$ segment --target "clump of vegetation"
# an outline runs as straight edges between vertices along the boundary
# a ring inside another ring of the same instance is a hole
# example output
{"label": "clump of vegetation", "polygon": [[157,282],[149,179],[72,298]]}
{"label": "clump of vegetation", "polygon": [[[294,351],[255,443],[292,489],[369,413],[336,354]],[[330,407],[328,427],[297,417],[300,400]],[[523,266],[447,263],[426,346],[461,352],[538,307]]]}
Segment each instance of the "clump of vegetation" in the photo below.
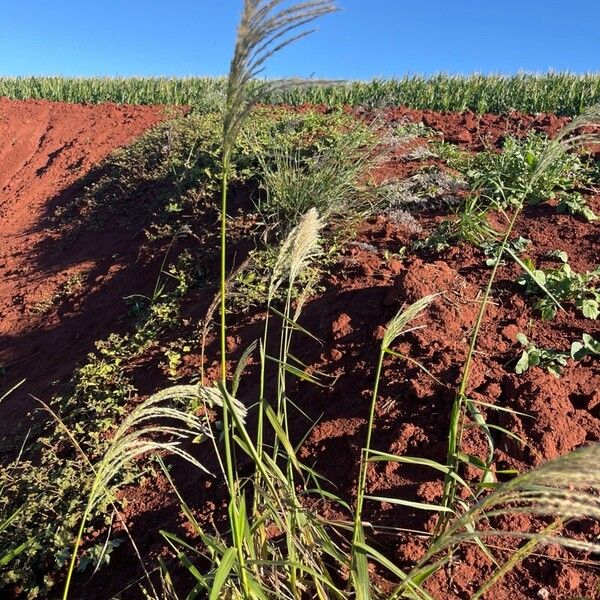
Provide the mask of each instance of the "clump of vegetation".
{"label": "clump of vegetation", "polygon": [[548,159],[549,152],[554,146],[554,142],[543,135],[531,133],[523,139],[508,137],[501,152],[487,151],[472,155],[463,152],[449,144],[437,144],[436,153],[451,166],[464,174],[474,195],[467,197],[456,212],[458,218],[443,221],[427,239],[417,242],[417,248],[429,248],[440,251],[457,242],[466,242],[481,246],[487,255],[496,242],[497,234],[488,224],[487,213],[491,210],[504,211],[512,206],[518,206],[526,197],[526,203],[535,205],[554,198],[558,199],[557,212],[580,216],[591,222],[597,218],[578,189],[591,181],[591,169],[577,153],[565,152]]}
{"label": "clump of vegetation", "polygon": [[600,268],[584,273],[578,273],[572,270],[569,264],[565,262],[557,267],[541,269],[536,269],[532,261],[526,259],[524,263],[528,270],[519,278],[518,283],[523,286],[527,295],[544,296],[534,303],[534,309],[538,310],[544,320],[554,319],[561,303],[572,302],[585,318],[592,319],[597,319],[600,314],[600,291],[594,283],[600,278]]}
{"label": "clump of vegetation", "polygon": [[419,222],[412,213],[406,210],[392,208],[385,211],[385,214],[389,220],[391,222],[401,226],[407,230],[411,234],[420,234],[423,230],[423,229]]}
{"label": "clump of vegetation", "polygon": [[559,194],[567,194],[574,191],[585,175],[585,167],[579,156],[574,153],[565,153],[548,163],[531,186],[531,177],[541,166],[550,143],[547,137],[539,134],[531,133],[523,139],[508,137],[505,141],[502,152],[482,152],[474,155],[469,166],[468,175],[475,189],[479,189],[482,197],[488,200],[492,206],[506,207],[519,201],[526,191],[528,204],[536,204],[549,200]]}
{"label": "clump of vegetation", "polygon": [[[278,248],[273,245],[266,248],[252,251],[249,256],[249,260],[246,267],[242,269],[231,284],[229,297],[230,301],[229,309],[230,313],[243,313],[263,306],[265,297],[269,295],[270,280],[278,258]],[[307,286],[312,286],[314,282],[320,280],[322,271],[326,264],[326,256],[320,256],[318,261],[304,269],[298,276],[299,289],[294,288],[291,293],[291,299],[296,300],[301,291]],[[285,290],[278,289],[273,295],[272,302],[274,306],[281,306],[285,301]],[[310,291],[316,294],[319,290],[319,286],[314,286]]]}
{"label": "clump of vegetation", "polygon": [[[434,139],[439,135],[436,131],[420,122],[405,122],[389,128],[386,130],[382,138],[382,142],[393,149],[403,146],[409,142],[419,139],[428,140]],[[411,160],[417,158],[422,158],[431,154],[430,150],[426,146],[418,146],[418,155],[406,154],[402,157],[407,160]]]}
{"label": "clump of vegetation", "polygon": [[[517,256],[521,254],[533,243],[528,239],[521,236],[515,238],[507,241],[505,247],[506,252],[513,256]],[[497,240],[489,240],[479,244],[487,257],[486,262],[486,266],[492,266],[495,262],[495,258],[500,247],[500,242]]]}
{"label": "clump of vegetation", "polygon": [[[70,203],[58,210],[54,218],[55,223],[75,232],[87,229],[100,230],[109,223],[134,231],[145,228],[149,240],[168,239],[210,210],[214,210],[214,200],[220,188],[220,113],[175,116],[151,129],[130,145],[116,151],[98,168],[90,173],[83,191]],[[294,148],[301,162],[307,165],[316,164],[323,156],[338,157],[341,150],[349,150],[353,143],[357,159],[359,142],[372,143],[373,136],[365,126],[360,126],[355,118],[340,111],[325,114],[315,111],[297,113],[265,108],[254,109],[232,149],[229,177],[230,186],[240,185],[257,177],[263,166],[267,166],[276,174],[276,162],[283,148]],[[275,215],[279,210],[273,198],[270,208]],[[351,164],[346,161],[346,171]]]}
{"label": "clump of vegetation", "polygon": [[549,373],[559,378],[562,372],[562,368],[566,366],[568,358],[570,358],[577,362],[581,361],[588,357],[600,357],[600,342],[587,333],[583,333],[581,341],[578,340],[571,343],[570,351],[563,351],[545,348],[540,348],[532,342],[523,334],[519,332],[516,339],[523,348],[522,353],[515,366],[515,373],[521,374],[528,370],[530,367],[537,366],[547,369]]}
{"label": "clump of vegetation", "polygon": [[[258,99],[288,93],[255,78],[271,54],[304,34],[302,27],[335,8],[328,0],[310,0],[282,8],[281,0],[246,0],[220,112],[182,118],[157,128],[135,146],[113,157],[105,174],[86,190],[87,203],[71,207],[88,226],[103,205],[115,211],[123,194],[131,198],[149,186],[161,190],[147,231],[157,237],[181,231],[186,217],[206,206],[220,217],[220,287],[212,307],[220,306],[220,372],[216,381],[173,385],[140,402],[128,365],[151,347],[158,348],[167,377],[178,382],[183,358],[193,344],[182,333],[181,300],[204,276],[193,255],[183,252],[173,264],[162,263],[161,277],[150,297],[131,297],[132,332],[108,337],[76,372],[69,391],[54,401],[56,428],[47,430],[0,474],[0,507],[8,517],[0,522],[0,562],[7,567],[3,582],[22,586],[30,596],[52,594],[58,571],[67,569],[63,597],[67,599],[75,568],[106,563],[120,539],[85,546],[86,534],[121,517],[116,490],[148,473],[142,458],[158,453],[157,464],[178,498],[190,540],[164,530],[160,533],[173,552],[173,562],[159,561],[161,590],[139,556],[146,578],[141,586],[147,598],[177,597],[170,571],[176,561],[192,580],[187,597],[232,598],[335,598],[339,600],[381,598],[384,594],[372,574],[376,564],[396,581],[384,597],[432,600],[426,586],[428,578],[450,566],[464,542],[473,542],[491,564],[491,575],[471,597],[482,598],[501,577],[543,543],[590,552],[600,552],[599,543],[557,533],[563,521],[585,517],[599,519],[600,449],[596,444],[500,484],[495,466],[497,435],[520,438],[486,419],[491,411],[514,412],[470,397],[471,375],[480,332],[498,269],[507,254],[527,268],[523,284],[543,300],[574,301],[585,316],[598,317],[600,294],[592,285],[600,273],[573,274],[564,256],[560,268],[538,271],[518,257],[529,242],[512,234],[525,203],[543,201],[558,189],[571,194],[579,169],[568,151],[578,147],[577,127],[600,120],[599,111],[588,113],[552,141],[526,140],[506,147],[502,159],[487,156],[473,176],[481,193],[469,195],[430,244],[438,249],[459,240],[483,247],[491,272],[470,337],[468,352],[450,411],[446,462],[379,451],[373,431],[386,363],[398,358],[428,369],[397,349],[406,334],[421,327],[437,297],[433,294],[401,308],[382,330],[369,403],[365,410],[366,436],[360,455],[353,505],[323,488],[321,475],[301,461],[293,437],[294,384],[326,386],[327,376],[309,368],[292,351],[293,340],[317,338],[299,322],[318,280],[323,259],[326,218],[357,211],[358,193],[373,150],[371,132],[343,113],[327,115],[286,113],[273,120],[272,109],[255,109]],[[174,453],[204,474],[205,462],[179,443],[186,440],[211,442],[227,493],[227,528],[204,528],[178,489],[163,456]],[[411,569],[403,570],[373,544],[364,520],[366,503],[383,503],[436,514],[438,523]],[[233,276],[227,270],[235,185],[262,182],[264,196],[255,200],[278,247],[256,249],[251,267]],[[377,463],[432,469],[444,477],[443,496],[438,504],[368,493],[368,472]],[[233,369],[227,351],[228,313],[240,301],[263,307],[263,334],[246,349]],[[518,373],[538,364],[557,376],[569,357],[579,360],[600,354],[599,343],[589,335],[572,344],[570,353],[539,348],[520,335],[523,352],[517,364]],[[556,518],[556,523],[534,533],[496,529],[497,518],[509,514]],[[527,541],[509,559],[486,540],[507,535]],[[348,519],[326,520],[307,507],[314,500],[339,505]],[[483,456],[469,454],[462,441],[467,428],[475,429],[484,442]],[[439,78],[437,85],[447,85],[448,102],[466,101],[468,93],[450,78]],[[509,224],[503,232],[491,228],[486,217],[491,206],[503,208]],[[252,359],[259,374],[255,381],[245,382],[247,406],[237,397],[244,371]],[[420,188],[429,195],[438,184],[424,176]],[[341,97],[347,90],[342,87],[326,92]],[[303,94],[324,94],[327,88],[316,88]],[[374,102],[381,98],[382,90],[372,88]],[[214,208],[217,193],[221,193],[220,209]],[[494,93],[510,94],[499,86]]]}
{"label": "clump of vegetation", "polygon": [[264,147],[256,154],[261,173],[261,184],[265,192],[265,198],[258,203],[258,207],[268,221],[277,223],[280,230],[289,231],[309,209],[314,208],[326,218],[358,212],[368,206],[369,189],[363,181],[366,173],[375,161],[374,150],[378,140],[374,132],[360,123],[355,123],[352,128],[342,132],[325,144],[321,143],[318,154],[310,155],[294,146],[280,146],[273,156],[266,153]]}
{"label": "clump of vegetation", "polygon": [[[15,515],[3,533],[0,543],[0,555],[9,556],[0,577],[0,585],[15,584],[27,590],[28,598],[46,597],[59,579],[58,575],[72,557],[71,544],[85,510],[86,496],[93,487],[94,473],[87,468],[86,461],[94,463],[102,458],[109,448],[115,427],[129,413],[137,392],[127,365],[147,351],[167,331],[176,331],[182,327],[179,306],[184,294],[198,284],[191,271],[186,271],[186,276],[166,285],[159,283],[153,298],[135,297],[133,332],[126,334],[113,334],[96,343],[96,349],[74,373],[68,388],[62,396],[53,399],[52,405],[60,414],[61,424],[30,435],[31,439],[16,461],[0,468],[0,513]],[[115,500],[103,495],[87,512],[87,531],[110,526],[114,517],[108,507]],[[106,550],[116,547],[120,542],[114,538],[106,549],[104,540],[86,546],[79,568],[91,565],[95,567],[110,560]],[[129,484],[138,479],[143,471],[133,463],[129,463],[111,479],[111,487]],[[165,266],[165,272],[178,273],[191,258],[185,251],[180,258]],[[77,451],[73,446],[71,436],[77,439]]]}
{"label": "clump of vegetation", "polygon": [[453,244],[463,242],[475,245],[487,245],[496,243],[500,235],[489,224],[487,217],[487,208],[483,206],[477,197],[473,196],[466,199],[462,205],[455,213],[455,219],[444,219],[426,239],[415,241],[414,249],[428,249],[439,252],[449,247]]}
{"label": "clump of vegetation", "polygon": [[430,144],[434,154],[452,168],[462,173],[465,173],[471,163],[472,157],[471,153],[461,148],[457,145],[446,141],[436,141]]}
{"label": "clump of vegetation", "polygon": [[447,206],[453,207],[459,202],[458,197],[465,189],[466,182],[460,178],[436,168],[427,168],[405,179],[387,181],[382,183],[377,190],[378,199],[377,208],[382,211],[407,210],[416,213]]}
{"label": "clump of vegetation", "polygon": [[77,273],[68,277],[48,299],[40,301],[33,305],[32,311],[37,314],[45,314],[52,310],[52,308],[65,301],[74,298],[83,287],[85,280],[85,275],[81,273]]}
{"label": "clump of vegetation", "polygon": [[559,201],[556,209],[558,213],[564,213],[583,217],[586,221],[591,222],[597,221],[599,217],[592,210],[583,196],[577,192],[571,192],[573,193],[561,194],[559,196]]}

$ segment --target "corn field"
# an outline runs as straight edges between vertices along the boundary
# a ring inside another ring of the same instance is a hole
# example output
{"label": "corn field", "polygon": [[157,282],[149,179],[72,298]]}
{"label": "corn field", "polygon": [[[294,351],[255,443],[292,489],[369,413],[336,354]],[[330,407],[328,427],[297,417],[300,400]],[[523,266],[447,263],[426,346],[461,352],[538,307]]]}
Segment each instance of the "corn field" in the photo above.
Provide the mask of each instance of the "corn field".
{"label": "corn field", "polygon": [[[486,75],[457,76],[441,74],[430,77],[416,75],[395,79],[364,82],[303,82],[299,85],[271,91],[264,100],[271,103],[284,103],[295,105],[306,103],[374,107],[401,105],[416,109],[428,109],[442,111],[460,111],[471,110],[478,113],[502,113],[514,110],[527,113],[550,112],[565,116],[580,114],[585,108],[600,101],[600,74],[547,73],[542,75],[519,74],[514,76]],[[225,93],[226,80],[222,78],[80,78],[54,77],[17,77],[13,78],[0,78],[0,95],[15,99],[43,99],[72,102],[188,105],[200,111],[207,111],[218,107]]]}

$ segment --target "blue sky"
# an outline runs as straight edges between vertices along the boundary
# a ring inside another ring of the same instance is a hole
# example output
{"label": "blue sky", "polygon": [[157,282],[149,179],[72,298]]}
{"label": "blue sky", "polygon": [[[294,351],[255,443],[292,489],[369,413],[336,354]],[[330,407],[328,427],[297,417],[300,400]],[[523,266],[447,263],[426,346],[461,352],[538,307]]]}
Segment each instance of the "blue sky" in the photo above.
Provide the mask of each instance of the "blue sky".
{"label": "blue sky", "polygon": [[[600,0],[338,0],[343,12],[322,19],[318,32],[273,58],[265,74],[269,76],[314,76],[320,78],[367,79],[380,76],[444,72],[452,73],[569,70],[576,72],[600,71]],[[58,74],[63,75],[169,75],[176,76],[222,74],[227,71],[241,0],[2,0],[0,15],[0,75]]]}

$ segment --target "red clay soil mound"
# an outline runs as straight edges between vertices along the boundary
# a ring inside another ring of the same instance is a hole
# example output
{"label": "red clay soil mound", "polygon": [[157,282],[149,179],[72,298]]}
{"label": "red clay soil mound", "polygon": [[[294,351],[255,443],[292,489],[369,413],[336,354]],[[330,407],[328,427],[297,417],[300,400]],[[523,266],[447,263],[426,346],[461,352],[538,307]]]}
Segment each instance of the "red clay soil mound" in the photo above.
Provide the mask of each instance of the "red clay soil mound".
{"label": "red clay soil mound", "polygon": [[[49,208],[56,197],[86,175],[94,165],[106,158],[115,148],[125,145],[161,120],[164,112],[161,107],[123,106],[110,104],[96,105],[80,105],[43,101],[14,101],[0,97],[0,367],[11,366],[11,383],[21,376],[35,382],[37,374],[53,373],[52,379],[60,378],[63,368],[72,369],[72,361],[65,360],[72,351],[72,347],[99,338],[94,319],[105,322],[110,316],[105,312],[89,313],[84,328],[81,322],[72,321],[73,327],[64,327],[45,319],[34,308],[53,296],[65,282],[77,274],[95,268],[102,257],[110,257],[123,250],[123,238],[106,236],[103,244],[97,244],[98,256],[82,262],[74,251],[65,252],[55,234],[48,226]],[[0,406],[0,437],[20,420],[31,404],[22,393],[19,403],[5,401]],[[39,260],[37,247],[43,241],[45,247],[43,261]],[[96,278],[110,277],[110,273],[96,273]],[[27,388],[27,392],[40,393],[41,389]]]}

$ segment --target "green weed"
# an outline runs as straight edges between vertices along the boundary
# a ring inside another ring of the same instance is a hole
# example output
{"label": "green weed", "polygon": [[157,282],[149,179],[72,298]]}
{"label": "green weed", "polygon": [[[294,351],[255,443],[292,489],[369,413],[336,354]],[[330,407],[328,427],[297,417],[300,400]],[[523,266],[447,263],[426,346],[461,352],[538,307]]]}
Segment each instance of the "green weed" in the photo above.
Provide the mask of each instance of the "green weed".
{"label": "green weed", "polygon": [[533,366],[539,366],[547,369],[547,371],[556,377],[560,377],[562,367],[567,366],[567,360],[570,355],[569,353],[551,349],[537,347],[533,342],[532,344],[524,334],[520,333],[517,336],[517,340],[523,348],[522,354],[515,366],[515,371],[518,375],[523,373]]}
{"label": "green weed", "polygon": [[[517,256],[524,252],[531,244],[531,240],[528,239],[521,236],[515,238],[507,241],[505,247],[506,250],[509,254]],[[492,266],[495,262],[495,258],[500,247],[500,242],[496,240],[489,240],[479,244],[487,257],[486,262],[486,266]]]}
{"label": "green weed", "polygon": [[517,203],[527,191],[527,202],[533,205],[554,198],[558,194],[571,194],[585,175],[585,167],[579,156],[574,153],[565,153],[549,163],[535,179],[535,183],[531,185],[532,176],[538,169],[551,142],[545,136],[532,133],[522,139],[508,137],[500,153],[489,151],[476,154],[472,159],[467,173],[470,181],[475,189],[479,189],[482,197],[490,202],[493,207],[506,207]]}
{"label": "green weed", "polygon": [[261,184],[265,192],[264,200],[259,202],[258,208],[268,221],[276,223],[281,232],[289,231],[309,209],[314,208],[326,218],[356,213],[368,206],[369,190],[363,183],[366,174],[373,165],[375,158],[373,154],[378,139],[372,131],[356,121],[352,128],[341,132],[329,142],[321,143],[318,153],[308,156],[296,146],[281,146],[273,156],[264,153],[264,147],[256,154],[261,173]]}
{"label": "green weed", "polygon": [[591,335],[584,333],[581,341],[576,341],[571,344],[570,354],[573,359],[577,361],[583,360],[587,357],[593,357],[595,358],[600,357],[600,341],[595,339]]}
{"label": "green weed", "polygon": [[541,316],[544,320],[550,320],[554,318],[558,310],[557,301],[561,303],[572,302],[585,318],[597,319],[600,314],[600,290],[595,286],[595,282],[600,278],[600,268],[586,273],[577,273],[572,270],[569,264],[564,262],[558,267],[541,269],[537,269],[531,260],[526,259],[524,263],[529,270],[518,279],[518,283],[522,285],[526,294],[538,296],[543,293],[542,285],[551,296],[545,295],[534,303],[534,309],[540,312]]}
{"label": "green weed", "polygon": [[79,273],[70,276],[65,282],[61,283],[57,290],[53,293],[51,297],[46,300],[39,301],[32,306],[31,311],[35,314],[43,315],[48,313],[55,307],[67,300],[72,299],[82,290],[85,280],[85,274]]}
{"label": "green weed", "polygon": [[591,222],[597,221],[599,217],[592,210],[583,196],[577,192],[571,192],[573,193],[559,195],[559,201],[556,209],[558,213],[564,213],[583,217],[586,221]]}
{"label": "green weed", "polygon": [[[141,355],[163,334],[182,326],[179,310],[181,294],[199,283],[188,270],[184,280],[152,298],[145,298],[136,311],[133,331],[128,334],[112,334],[96,344],[96,349],[74,373],[68,388],[62,396],[53,399],[53,406],[59,408],[64,427],[49,428],[30,437],[18,460],[0,468],[0,514],[14,515],[0,539],[0,555],[12,556],[0,575],[0,585],[15,585],[26,588],[29,598],[46,597],[59,579],[58,575],[72,557],[70,546],[85,509],[86,496],[93,485],[93,474],[84,465],[84,457],[93,462],[100,459],[106,451],[115,427],[129,412],[129,403],[136,397],[136,390],[127,367],[130,362]],[[107,561],[106,549],[116,547],[116,540],[109,540],[107,548],[103,542],[87,545],[81,557],[80,568]],[[90,511],[87,519],[89,529],[111,526],[109,503],[106,498]],[[129,462],[112,484],[116,486],[132,483],[143,471]],[[74,452],[70,435],[76,438],[80,453]],[[182,263],[176,260],[167,270],[180,269]],[[183,252],[182,261],[189,264],[189,256]]]}
{"label": "green weed", "polygon": [[468,243],[489,249],[493,247],[500,234],[490,226],[487,217],[488,210],[477,197],[470,197],[465,200],[453,219],[444,219],[426,239],[416,241],[414,245],[414,249],[429,249],[439,252],[456,243]]}

